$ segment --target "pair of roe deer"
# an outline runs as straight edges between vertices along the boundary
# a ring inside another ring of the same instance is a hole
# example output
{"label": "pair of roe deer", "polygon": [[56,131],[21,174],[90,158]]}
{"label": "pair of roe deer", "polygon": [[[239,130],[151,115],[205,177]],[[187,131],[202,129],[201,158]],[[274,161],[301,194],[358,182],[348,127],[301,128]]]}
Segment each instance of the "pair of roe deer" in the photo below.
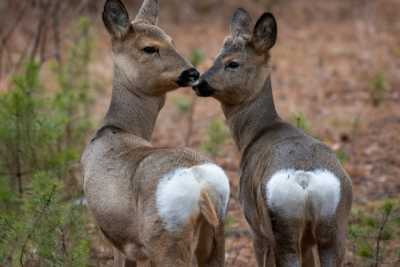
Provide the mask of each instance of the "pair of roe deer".
{"label": "pair of roe deer", "polygon": [[257,266],[343,266],[347,223],[352,200],[351,181],[337,161],[334,153],[325,145],[280,119],[275,109],[272,95],[269,64],[269,52],[276,42],[277,26],[272,14],[264,12],[253,28],[250,15],[244,9],[238,9],[233,16],[230,27],[230,33],[212,67],[200,77],[191,64],[176,51],[173,41],[157,24],[159,9],[157,0],[145,0],[135,19],[131,22],[127,11],[120,0],[106,0],[102,19],[112,39],[113,71],[113,87],[111,104],[101,127],[87,146],[82,156],[84,175],[84,189],[90,209],[99,227],[114,247],[114,266],[154,266],[177,267],[200,266],[224,266],[224,221],[230,193],[228,178],[222,169],[200,154],[188,148],[159,148],[151,146],[150,139],[159,112],[164,104],[167,92],[186,86],[192,86],[198,96],[212,96],[220,102],[235,141],[241,153],[240,201],[247,220],[252,229]]}

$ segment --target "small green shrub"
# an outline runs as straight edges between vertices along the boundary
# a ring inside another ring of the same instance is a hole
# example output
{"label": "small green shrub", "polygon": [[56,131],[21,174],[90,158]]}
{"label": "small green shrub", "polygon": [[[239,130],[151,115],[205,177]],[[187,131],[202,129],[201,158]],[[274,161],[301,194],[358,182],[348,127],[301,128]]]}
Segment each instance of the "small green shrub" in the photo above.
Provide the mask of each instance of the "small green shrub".
{"label": "small green shrub", "polygon": [[212,120],[208,127],[206,140],[201,144],[201,149],[214,157],[220,155],[220,153],[222,149],[222,147],[225,143],[228,137],[228,131],[226,127],[222,121],[218,119],[213,119],[215,120]]}
{"label": "small green shrub", "polygon": [[356,239],[362,237],[364,237],[366,233],[365,234],[365,229],[357,224],[351,224],[353,225],[349,225],[348,234],[350,239]]}
{"label": "small green shrub", "polygon": [[53,266],[82,267],[87,266],[89,254],[89,240],[85,230],[86,214],[83,208],[75,205],[69,200],[80,194],[79,188],[75,187],[68,190],[67,186],[76,179],[72,165],[77,163],[90,125],[88,118],[87,108],[89,101],[90,84],[88,77],[88,67],[90,56],[90,42],[88,24],[82,19],[77,29],[77,38],[69,50],[68,60],[62,65],[54,66],[54,74],[57,78],[59,88],[49,91],[44,86],[39,75],[41,68],[35,61],[27,62],[22,72],[13,76],[8,89],[0,94],[0,167],[0,266]]}
{"label": "small green shrub", "polygon": [[389,216],[392,212],[394,208],[394,203],[392,201],[388,200],[387,200],[383,203],[382,208],[382,210],[384,214],[384,215]]}
{"label": "small green shrub", "polygon": [[361,257],[369,259],[373,257],[374,254],[373,249],[369,243],[365,242],[362,242],[358,244],[357,255],[359,255]]}
{"label": "small green shrub", "polygon": [[349,157],[347,153],[342,149],[341,148],[336,151],[336,156],[340,163],[342,164],[346,163],[349,159]]}
{"label": "small green shrub", "polygon": [[369,90],[370,98],[374,106],[378,106],[384,101],[386,94],[387,93],[389,89],[389,85],[385,78],[384,73],[382,72],[378,72],[373,78],[370,83]]}
{"label": "small green shrub", "polygon": [[400,219],[400,200],[385,200],[377,206],[372,209],[365,210],[357,209],[353,209],[351,217],[351,222],[348,231],[348,237],[354,245],[355,254],[359,257],[355,263],[355,266],[381,266],[383,261],[388,262],[397,262],[400,258],[397,252],[400,248],[399,244],[395,242],[396,247],[390,242],[400,236],[400,226],[397,221]]}
{"label": "small green shrub", "polygon": [[5,213],[0,216],[0,237],[2,237],[0,244],[0,262],[4,264],[8,263],[13,266],[20,266],[24,264],[36,262],[42,264],[39,266],[86,266],[89,255],[89,241],[85,234],[85,217],[81,207],[66,202],[62,200],[63,192],[62,183],[58,180],[54,179],[52,173],[38,172],[33,178],[29,189],[25,197],[19,199],[19,205],[15,205]]}
{"label": "small green shrub", "polygon": [[205,57],[205,56],[202,50],[198,49],[193,49],[190,56],[190,60],[194,67],[197,67],[204,61]]}
{"label": "small green shrub", "polygon": [[225,229],[228,229],[232,227],[236,222],[235,218],[232,215],[228,214],[227,214],[224,221],[224,225]]}
{"label": "small green shrub", "polygon": [[310,133],[311,129],[310,128],[310,124],[309,122],[303,113],[294,113],[290,116],[289,121],[293,124],[298,128],[302,129],[304,132],[309,133]]}
{"label": "small green shrub", "polygon": [[393,48],[393,51],[394,55],[400,58],[400,47],[397,47]]}
{"label": "small green shrub", "polygon": [[173,102],[175,106],[180,113],[187,113],[190,109],[192,105],[191,101],[186,97],[182,96],[180,96],[172,99]]}

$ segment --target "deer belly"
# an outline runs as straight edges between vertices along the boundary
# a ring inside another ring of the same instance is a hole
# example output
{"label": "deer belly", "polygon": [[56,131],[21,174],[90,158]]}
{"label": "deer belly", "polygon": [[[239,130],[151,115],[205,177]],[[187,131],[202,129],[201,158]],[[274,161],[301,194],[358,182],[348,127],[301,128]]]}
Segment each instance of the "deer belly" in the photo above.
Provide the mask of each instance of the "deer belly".
{"label": "deer belly", "polygon": [[339,180],[332,172],[325,170],[304,171],[300,170],[287,169],[276,172],[267,182],[266,187],[267,203],[269,210],[283,217],[297,219],[324,218],[328,218],[335,214],[340,199],[341,189]]}

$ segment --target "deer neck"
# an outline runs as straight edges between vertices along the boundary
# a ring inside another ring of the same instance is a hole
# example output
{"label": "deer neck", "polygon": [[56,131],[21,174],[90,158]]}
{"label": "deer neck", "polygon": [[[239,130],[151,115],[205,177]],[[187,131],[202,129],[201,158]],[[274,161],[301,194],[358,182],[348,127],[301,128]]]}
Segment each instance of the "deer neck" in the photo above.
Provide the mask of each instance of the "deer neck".
{"label": "deer neck", "polygon": [[262,135],[272,129],[280,119],[276,111],[273,99],[270,76],[269,78],[268,76],[257,96],[250,101],[237,106],[227,106],[223,105],[223,110],[227,120],[228,125],[232,133],[234,139],[241,153],[242,153]]}
{"label": "deer neck", "polygon": [[144,94],[143,91],[136,88],[134,80],[130,80],[122,70],[118,66],[114,66],[113,75],[113,85],[111,102],[107,113],[104,120],[103,126],[113,126],[140,137],[146,140],[150,141],[154,126],[159,113],[165,102],[165,95],[159,96],[149,96]]}

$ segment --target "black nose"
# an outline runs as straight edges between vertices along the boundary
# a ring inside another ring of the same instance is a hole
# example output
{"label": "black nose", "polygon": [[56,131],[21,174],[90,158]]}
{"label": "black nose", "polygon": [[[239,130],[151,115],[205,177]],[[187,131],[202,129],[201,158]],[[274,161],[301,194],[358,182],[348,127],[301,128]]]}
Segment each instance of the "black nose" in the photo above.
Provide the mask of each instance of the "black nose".
{"label": "black nose", "polygon": [[178,79],[177,84],[182,87],[186,86],[190,86],[199,79],[200,75],[198,71],[194,68],[191,68],[184,71],[183,71]]}
{"label": "black nose", "polygon": [[203,97],[207,97],[211,96],[215,93],[215,89],[212,88],[206,80],[200,80],[193,88],[197,95]]}

